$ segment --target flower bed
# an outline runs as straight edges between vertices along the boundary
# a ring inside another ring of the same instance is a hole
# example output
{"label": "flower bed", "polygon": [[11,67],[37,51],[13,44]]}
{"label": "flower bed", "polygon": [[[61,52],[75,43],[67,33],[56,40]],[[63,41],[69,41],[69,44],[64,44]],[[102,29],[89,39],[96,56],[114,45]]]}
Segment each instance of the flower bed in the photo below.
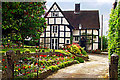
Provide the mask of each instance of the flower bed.
{"label": "flower bed", "polygon": [[[31,56],[33,57],[22,57],[19,61],[19,62],[14,61],[14,77],[17,78],[32,78],[36,77],[37,73],[38,70],[38,74],[41,74],[45,72],[46,71],[50,71],[48,70],[55,71],[59,69],[69,65],[70,64],[75,61],[75,60],[74,56],[71,57],[67,56],[63,56],[63,54],[56,54],[54,55],[49,56],[51,55],[36,55],[35,57]],[[7,68],[7,64],[5,63],[7,63],[5,57],[3,59],[3,66],[4,64],[3,69],[3,75],[4,75]],[[80,61],[77,61],[78,64]]]}

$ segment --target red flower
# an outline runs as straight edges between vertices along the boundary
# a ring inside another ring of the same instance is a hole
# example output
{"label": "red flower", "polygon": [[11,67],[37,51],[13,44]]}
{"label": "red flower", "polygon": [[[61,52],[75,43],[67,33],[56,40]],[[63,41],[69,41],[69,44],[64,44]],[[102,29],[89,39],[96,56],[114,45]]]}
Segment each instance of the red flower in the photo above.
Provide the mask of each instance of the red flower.
{"label": "red flower", "polygon": [[25,69],[25,66],[23,66],[23,69]]}
{"label": "red flower", "polygon": [[65,50],[64,48],[63,50]]}
{"label": "red flower", "polygon": [[79,54],[82,56],[84,54]]}
{"label": "red flower", "polygon": [[57,58],[56,60],[58,60]]}
{"label": "red flower", "polygon": [[42,67],[45,68],[45,66]]}
{"label": "red flower", "polygon": [[57,56],[59,56],[58,54]]}
{"label": "red flower", "polygon": [[34,70],[35,73],[37,70]]}
{"label": "red flower", "polygon": [[72,57],[73,59],[75,58],[73,57]]}
{"label": "red flower", "polygon": [[23,59],[26,61],[28,59]]}
{"label": "red flower", "polygon": [[38,55],[35,56],[38,57]]}
{"label": "red flower", "polygon": [[28,75],[30,72],[27,72]]}
{"label": "red flower", "polygon": [[37,65],[38,65],[38,63],[34,64]]}
{"label": "red flower", "polygon": [[7,68],[7,66],[4,67]]}
{"label": "red flower", "polygon": [[31,66],[28,67],[31,68]]}
{"label": "red flower", "polygon": [[43,63],[40,64],[43,65]]}
{"label": "red flower", "polygon": [[13,62],[16,63],[16,61]]}
{"label": "red flower", "polygon": [[47,55],[44,55],[44,57],[47,57]]}
{"label": "red flower", "polygon": [[41,48],[41,47],[42,46],[38,47]]}
{"label": "red flower", "polygon": [[22,74],[25,75],[25,73]]}
{"label": "red flower", "polygon": [[2,61],[5,61],[5,59],[2,59]]}
{"label": "red flower", "polygon": [[21,70],[19,67],[18,70]]}
{"label": "red flower", "polygon": [[59,64],[59,62],[56,63]]}

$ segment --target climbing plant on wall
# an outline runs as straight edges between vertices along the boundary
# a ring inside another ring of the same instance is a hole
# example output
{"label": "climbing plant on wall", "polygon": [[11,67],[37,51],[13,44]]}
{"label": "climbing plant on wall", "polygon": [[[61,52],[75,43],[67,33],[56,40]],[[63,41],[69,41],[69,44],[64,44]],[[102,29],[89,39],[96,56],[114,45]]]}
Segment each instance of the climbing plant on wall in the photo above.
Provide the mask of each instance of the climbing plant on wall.
{"label": "climbing plant on wall", "polygon": [[113,53],[118,53],[116,54],[120,55],[120,1],[118,5],[114,10],[112,9],[111,11],[109,23],[109,30],[108,37],[109,35],[108,43],[109,55],[109,59],[110,57]]}

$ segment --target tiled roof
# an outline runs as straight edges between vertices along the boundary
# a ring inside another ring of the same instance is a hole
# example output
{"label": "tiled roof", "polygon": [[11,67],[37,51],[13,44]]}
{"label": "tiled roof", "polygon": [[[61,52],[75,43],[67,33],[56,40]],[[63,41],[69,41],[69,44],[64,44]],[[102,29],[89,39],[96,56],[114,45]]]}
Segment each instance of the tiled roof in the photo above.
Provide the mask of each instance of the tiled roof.
{"label": "tiled roof", "polygon": [[93,10],[88,11],[86,10],[84,11],[80,11],[80,14],[75,14],[74,11],[63,11],[64,16],[65,16],[70,23],[75,29],[79,29],[79,24],[83,25],[82,26],[82,29],[99,29],[100,28],[99,17],[99,11],[97,10],[91,11]]}

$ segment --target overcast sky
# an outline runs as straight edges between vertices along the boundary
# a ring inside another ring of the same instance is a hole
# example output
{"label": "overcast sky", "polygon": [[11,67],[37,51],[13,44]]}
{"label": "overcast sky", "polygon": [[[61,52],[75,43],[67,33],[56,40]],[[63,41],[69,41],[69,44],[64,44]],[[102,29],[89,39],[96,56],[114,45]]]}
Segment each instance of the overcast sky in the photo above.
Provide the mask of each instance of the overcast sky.
{"label": "overcast sky", "polygon": [[75,3],[80,3],[80,9],[83,10],[99,10],[100,26],[101,24],[101,15],[103,15],[104,19],[103,17],[104,21],[103,23],[105,24],[103,24],[104,28],[103,35],[107,35],[106,32],[107,30],[108,32],[108,27],[109,15],[111,12],[112,7],[115,0],[47,0],[47,6],[46,4],[48,11],[49,9],[52,5],[54,2],[58,2],[57,3],[59,6],[63,11],[66,10],[74,10],[74,7]]}

